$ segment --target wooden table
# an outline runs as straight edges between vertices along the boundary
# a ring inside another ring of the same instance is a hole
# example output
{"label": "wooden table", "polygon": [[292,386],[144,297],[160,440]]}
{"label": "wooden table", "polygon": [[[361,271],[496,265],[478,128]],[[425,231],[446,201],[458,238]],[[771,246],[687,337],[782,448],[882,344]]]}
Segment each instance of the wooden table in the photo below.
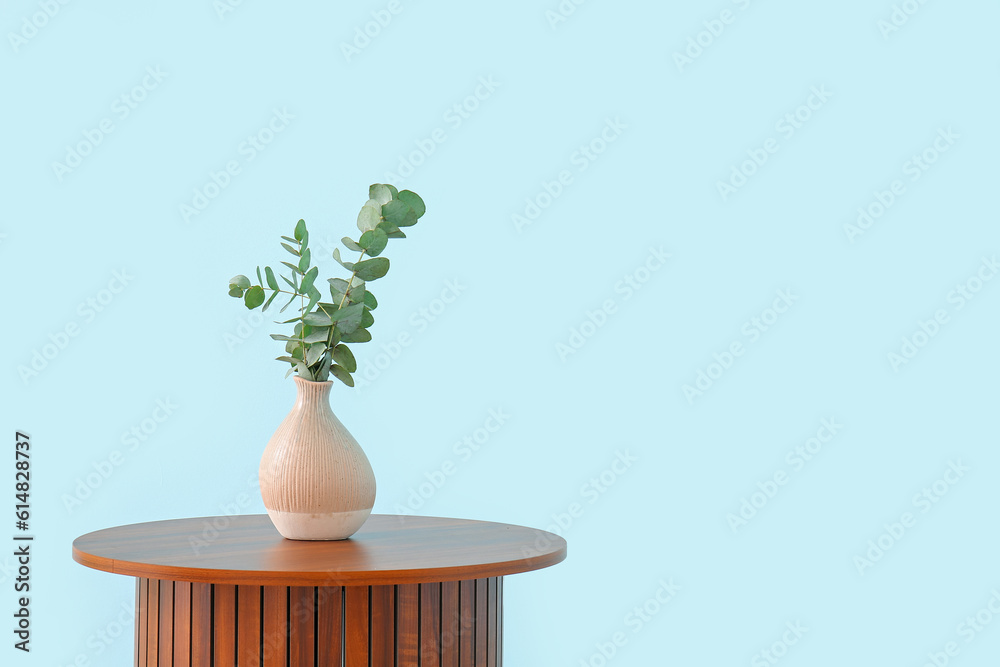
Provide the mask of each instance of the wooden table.
{"label": "wooden table", "polygon": [[135,665],[142,667],[500,667],[502,663],[502,618],[503,576],[552,566],[566,558],[565,540],[545,531],[498,523],[431,517],[372,515],[360,531],[348,540],[327,542],[286,540],[277,533],[266,514],[169,520],[110,528],[81,536],[73,542],[73,559],[87,567],[137,578],[135,648]]}

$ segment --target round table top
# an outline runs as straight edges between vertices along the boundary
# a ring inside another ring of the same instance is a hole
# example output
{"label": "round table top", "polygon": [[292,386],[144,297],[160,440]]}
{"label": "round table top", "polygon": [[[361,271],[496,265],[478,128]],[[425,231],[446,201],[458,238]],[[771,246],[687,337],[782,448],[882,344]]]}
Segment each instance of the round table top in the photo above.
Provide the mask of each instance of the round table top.
{"label": "round table top", "polygon": [[436,582],[501,576],[544,568],[563,561],[567,551],[565,539],[548,532],[520,526],[491,522],[435,517],[373,514],[351,539],[335,541],[302,541],[285,539],[277,532],[266,514],[164,520],[109,528],[82,535],[73,541],[73,558],[80,564],[103,571],[144,578],[210,583],[257,585],[376,585]]}

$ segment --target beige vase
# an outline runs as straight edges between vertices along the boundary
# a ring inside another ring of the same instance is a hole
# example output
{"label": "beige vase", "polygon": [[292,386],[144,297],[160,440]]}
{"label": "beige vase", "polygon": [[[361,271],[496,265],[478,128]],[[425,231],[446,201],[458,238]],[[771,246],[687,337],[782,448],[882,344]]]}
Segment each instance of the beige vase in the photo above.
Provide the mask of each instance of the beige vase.
{"label": "beige vase", "polygon": [[259,468],[260,487],[264,505],[272,522],[280,534],[286,538],[300,540],[334,540],[345,539],[357,531],[368,518],[374,505],[376,486],[373,470],[363,450],[331,410],[329,399],[332,381],[318,382],[305,380],[296,375],[297,401],[271,438],[264,451]]}

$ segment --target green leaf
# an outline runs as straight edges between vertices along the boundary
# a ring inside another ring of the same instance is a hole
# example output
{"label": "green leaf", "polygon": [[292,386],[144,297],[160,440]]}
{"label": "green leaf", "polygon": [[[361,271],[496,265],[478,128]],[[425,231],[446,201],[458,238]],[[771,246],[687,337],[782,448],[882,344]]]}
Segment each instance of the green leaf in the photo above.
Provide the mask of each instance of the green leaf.
{"label": "green leaf", "polygon": [[299,290],[302,293],[308,293],[312,290],[314,281],[318,275],[319,267],[312,267],[303,277]]}
{"label": "green leaf", "polygon": [[378,256],[385,249],[388,239],[388,237],[382,229],[377,228],[366,232],[361,236],[359,243],[369,256],[374,257]]}
{"label": "green leaf", "polygon": [[305,312],[309,312],[312,311],[313,307],[319,302],[322,297],[322,295],[319,290],[314,287],[310,287],[308,291],[309,301],[305,308]]}
{"label": "green leaf", "polygon": [[307,247],[302,253],[300,260],[298,263],[299,271],[306,272],[309,268],[311,260],[311,252]]}
{"label": "green leaf", "polygon": [[294,274],[298,274],[302,275],[303,271],[301,271],[297,265],[287,262],[282,261],[281,263],[292,270]]}
{"label": "green leaf", "polygon": [[350,287],[348,281],[340,278],[332,278],[328,280],[332,289],[341,294],[342,294],[348,291]]}
{"label": "green leaf", "polygon": [[294,236],[297,241],[302,241],[306,232],[306,224],[304,219],[300,219],[297,223],[294,232]]}
{"label": "green leaf", "polygon": [[326,351],[325,341],[321,344],[319,343],[310,345],[306,352],[305,361],[308,366],[312,366],[318,362]]}
{"label": "green leaf", "polygon": [[374,184],[370,186],[369,193],[369,199],[377,202],[380,206],[390,201],[394,198],[391,190],[386,185],[380,184]]}
{"label": "green leaf", "polygon": [[276,279],[273,271],[269,266],[265,266],[265,274],[267,283],[270,288],[275,291],[279,290],[279,286]]}
{"label": "green leaf", "polygon": [[326,327],[331,326],[333,322],[329,315],[321,311],[318,311],[305,314],[301,320],[306,324],[313,326]]}
{"label": "green leaf", "polygon": [[340,253],[339,248],[334,248],[333,255],[334,259],[346,269],[353,272],[354,267],[354,263],[350,262],[346,262],[342,260]]}
{"label": "green leaf", "polygon": [[263,286],[263,280],[261,275],[260,266],[256,267],[256,272],[258,279],[258,285]]}
{"label": "green leaf", "polygon": [[418,217],[415,210],[408,204],[399,199],[395,199],[382,206],[382,215],[385,220],[396,227],[404,227],[416,224]]}
{"label": "green leaf", "polygon": [[369,328],[374,322],[374,318],[369,309],[366,308],[363,312],[361,319],[360,326],[364,328]]}
{"label": "green leaf", "polygon": [[425,205],[421,197],[415,193],[409,190],[404,190],[398,193],[398,199],[412,208],[418,218],[422,217],[426,210]]}
{"label": "green leaf", "polygon": [[290,253],[297,257],[300,256],[299,250],[286,243],[280,244]]}
{"label": "green leaf", "polygon": [[362,251],[362,247],[358,245],[355,241],[350,238],[346,236],[342,238],[342,242],[348,249],[353,251],[358,252]]}
{"label": "green leaf", "polygon": [[335,347],[333,351],[333,360],[348,371],[354,373],[357,369],[357,363],[352,351],[345,345],[342,344]]}
{"label": "green leaf", "polygon": [[[296,284],[283,275],[279,275],[293,290],[297,291],[298,289]],[[295,275],[294,273],[293,276]]]}
{"label": "green leaf", "polygon": [[279,293],[278,291],[274,291],[271,296],[264,304],[262,311],[266,311],[278,295]]}
{"label": "green leaf", "polygon": [[248,309],[254,309],[262,304],[265,299],[265,294],[263,288],[259,286],[252,286],[246,293],[244,297],[245,304]]}
{"label": "green leaf", "polygon": [[251,284],[250,279],[241,274],[230,279],[229,284],[230,290],[234,287],[238,287],[244,290],[251,288]]}
{"label": "green leaf", "polygon": [[270,337],[275,340],[284,341],[288,342],[289,341],[299,341],[299,338],[295,337],[292,337],[280,334],[270,334]]}
{"label": "green leaf", "polygon": [[368,231],[375,228],[379,223],[383,214],[383,207],[375,201],[371,199],[362,207],[357,220],[357,226],[363,232]]}
{"label": "green leaf", "polygon": [[406,234],[396,228],[393,232],[387,232],[387,236],[391,239],[396,238],[406,238]]}
{"label": "green leaf", "polygon": [[281,238],[286,241],[290,243],[296,243],[299,241],[296,239],[291,237],[285,236],[282,235]]}
{"label": "green leaf", "polygon": [[352,304],[336,311],[331,317],[332,322],[336,322],[352,318],[356,318],[360,319],[361,311],[363,308],[363,304]]}
{"label": "green leaf", "polygon": [[[284,312],[291,303],[295,300],[298,295],[296,294],[292,294],[288,302],[280,309],[279,313]],[[282,323],[286,323],[299,318],[297,317]]]}
{"label": "green leaf", "polygon": [[234,286],[229,290],[228,294],[233,297],[239,298],[243,297],[244,290],[238,286]]}
{"label": "green leaf", "polygon": [[353,266],[353,269],[362,280],[368,281],[377,279],[385,276],[389,269],[390,264],[388,259],[383,257],[378,257],[359,262]]}
{"label": "green leaf", "polygon": [[398,192],[397,188],[390,184],[386,184],[386,186],[391,192],[393,198],[397,198],[399,193]]}
{"label": "green leaf", "polygon": [[330,327],[314,327],[310,334],[304,337],[304,342],[309,343],[325,342],[329,336]]}
{"label": "green leaf", "polygon": [[377,299],[375,297],[371,292],[366,291],[363,300],[364,305],[369,309],[372,310],[376,309],[378,305]]}
{"label": "green leaf", "polygon": [[354,381],[351,375],[346,369],[339,365],[334,364],[329,369],[331,374],[340,380],[349,387],[354,387]]}
{"label": "green leaf", "polygon": [[346,334],[341,337],[341,341],[345,343],[358,343],[369,342],[372,338],[370,333],[367,329],[359,328],[349,334]]}

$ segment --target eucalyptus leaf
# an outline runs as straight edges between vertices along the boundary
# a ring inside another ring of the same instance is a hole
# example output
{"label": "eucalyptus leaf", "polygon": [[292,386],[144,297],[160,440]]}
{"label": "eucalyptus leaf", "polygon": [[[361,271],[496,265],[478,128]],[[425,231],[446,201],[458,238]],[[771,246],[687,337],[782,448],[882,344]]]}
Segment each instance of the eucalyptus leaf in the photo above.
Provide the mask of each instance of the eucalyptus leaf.
{"label": "eucalyptus leaf", "polygon": [[349,334],[343,335],[340,340],[345,343],[358,343],[369,342],[371,339],[371,334],[367,329],[359,328],[358,329]]}
{"label": "eucalyptus leaf", "polygon": [[364,249],[349,237],[342,237],[342,243],[350,250],[356,252],[360,252]]}
{"label": "eucalyptus leaf", "polygon": [[334,248],[333,255],[334,259],[346,269],[350,271],[354,271],[354,263],[344,261],[341,257],[340,253],[339,248]]}
{"label": "eucalyptus leaf", "polygon": [[256,267],[256,274],[258,278],[258,285],[262,286],[263,288],[263,280],[261,275],[260,266]]}
{"label": "eucalyptus leaf", "polygon": [[388,239],[388,237],[382,229],[377,228],[361,234],[360,243],[369,256],[374,257],[378,256],[385,249]]}
{"label": "eucalyptus leaf", "polygon": [[315,327],[310,334],[304,337],[304,342],[309,343],[325,342],[329,336],[330,327]]}
{"label": "eucalyptus leaf", "polygon": [[304,275],[299,289],[300,293],[309,293],[317,276],[319,271],[319,267],[313,267]]}
{"label": "eucalyptus leaf", "polygon": [[306,232],[306,224],[304,219],[300,219],[297,223],[294,232],[294,236],[297,241],[302,241],[303,237]]}
{"label": "eucalyptus leaf", "polygon": [[354,387],[354,382],[353,378],[348,371],[341,366],[334,364],[329,369],[332,375],[340,380],[349,387]]}
{"label": "eucalyptus leaf", "polygon": [[292,237],[290,237],[282,235],[280,238],[293,244],[298,242],[298,240]]}
{"label": "eucalyptus leaf", "polygon": [[422,217],[426,210],[425,205],[421,197],[415,193],[409,190],[403,190],[398,193],[398,199],[412,208],[418,218]]}
{"label": "eucalyptus leaf", "polygon": [[234,286],[229,290],[228,294],[233,297],[239,298],[243,297],[244,290],[238,286]]}
{"label": "eucalyptus leaf", "polygon": [[357,363],[352,351],[345,345],[342,344],[335,347],[333,351],[333,360],[348,371],[354,373],[357,369]]}
{"label": "eucalyptus leaf", "polygon": [[[288,302],[280,309],[279,313],[284,312],[287,308],[295,299],[298,295],[296,294],[292,294]],[[283,322],[281,323],[286,323],[289,321]],[[294,321],[292,320],[288,320],[290,321]]]}
{"label": "eucalyptus leaf", "polygon": [[253,286],[245,293],[244,300],[245,304],[248,309],[254,309],[261,305],[265,301],[265,296],[263,288],[259,286]]}
{"label": "eucalyptus leaf", "polygon": [[273,290],[279,290],[279,286],[275,277],[273,270],[269,266],[265,266],[265,275],[268,286]]}
{"label": "eucalyptus leaf", "polygon": [[374,318],[369,309],[366,308],[363,312],[361,317],[360,326],[364,328],[369,328],[374,322]]}
{"label": "eucalyptus leaf", "polygon": [[263,306],[262,311],[266,311],[278,295],[279,293],[278,291],[274,291],[269,299],[265,302]]}
{"label": "eucalyptus leaf", "polygon": [[300,260],[298,264],[300,271],[305,272],[309,270],[311,259],[311,251],[307,248],[302,252]]}
{"label": "eucalyptus leaf", "polygon": [[342,294],[348,291],[350,287],[348,281],[341,278],[332,278],[327,280],[330,284],[332,289],[336,290],[338,293]]}
{"label": "eucalyptus leaf", "polygon": [[326,351],[326,347],[325,343],[318,343],[309,345],[306,352],[305,361],[308,366],[312,366],[318,362]]}
{"label": "eucalyptus leaf", "polygon": [[386,185],[380,184],[374,184],[370,186],[369,193],[370,200],[376,201],[380,206],[385,204],[394,198],[392,191]]}
{"label": "eucalyptus leaf", "polygon": [[383,257],[378,257],[362,261],[354,265],[353,269],[360,278],[367,281],[375,280],[386,275],[389,269],[390,264],[388,259]]}
{"label": "eucalyptus leaf", "polygon": [[245,275],[239,274],[230,279],[229,284],[229,288],[238,287],[244,290],[251,288],[251,283],[249,279]]}
{"label": "eucalyptus leaf", "polygon": [[300,275],[304,273],[297,265],[288,262],[282,261],[281,263],[292,270],[294,275]]}
{"label": "eucalyptus leaf", "polygon": [[371,292],[366,291],[363,300],[364,305],[369,309],[372,310],[376,309],[378,305],[377,299],[375,297]]}
{"label": "eucalyptus leaf", "polygon": [[290,253],[297,257],[300,256],[299,250],[286,243],[280,244]]}
{"label": "eucalyptus leaf", "polygon": [[399,193],[398,192],[397,188],[390,184],[386,184],[386,186],[390,191],[392,195],[393,198],[397,198]]}
{"label": "eucalyptus leaf", "polygon": [[300,339],[296,337],[292,337],[284,335],[278,334],[270,334],[270,337],[275,340],[284,341],[299,341]]}
{"label": "eucalyptus leaf", "polygon": [[408,204],[399,199],[395,199],[382,206],[382,215],[385,220],[396,227],[404,227],[416,224],[418,217],[415,210]]}
{"label": "eucalyptus leaf", "polygon": [[374,200],[369,199],[359,213],[357,223],[358,228],[363,232],[368,231],[375,228],[379,223],[383,214],[383,206]]}
{"label": "eucalyptus leaf", "polygon": [[303,322],[312,326],[331,326],[333,322],[330,316],[321,311],[308,313],[302,317]]}
{"label": "eucalyptus leaf", "polygon": [[333,322],[338,322],[351,319],[357,319],[359,322],[362,315],[363,304],[353,304],[340,309],[334,313],[330,319]]}

